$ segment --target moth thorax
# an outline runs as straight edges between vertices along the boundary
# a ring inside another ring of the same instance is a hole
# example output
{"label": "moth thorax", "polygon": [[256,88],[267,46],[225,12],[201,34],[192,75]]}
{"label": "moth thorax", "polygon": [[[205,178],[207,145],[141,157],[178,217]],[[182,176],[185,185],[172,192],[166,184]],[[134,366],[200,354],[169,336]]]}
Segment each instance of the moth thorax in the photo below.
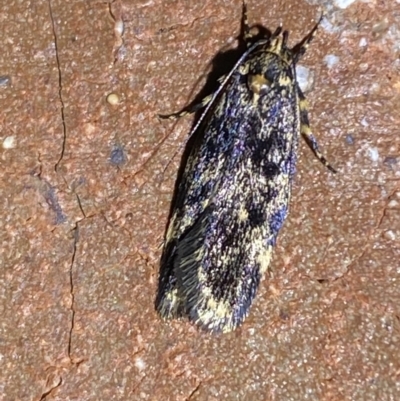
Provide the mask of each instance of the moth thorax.
{"label": "moth thorax", "polygon": [[250,74],[248,77],[248,86],[251,91],[256,94],[258,94],[262,91],[269,89],[271,85],[271,81],[268,80],[264,75],[260,74],[253,74],[255,75]]}

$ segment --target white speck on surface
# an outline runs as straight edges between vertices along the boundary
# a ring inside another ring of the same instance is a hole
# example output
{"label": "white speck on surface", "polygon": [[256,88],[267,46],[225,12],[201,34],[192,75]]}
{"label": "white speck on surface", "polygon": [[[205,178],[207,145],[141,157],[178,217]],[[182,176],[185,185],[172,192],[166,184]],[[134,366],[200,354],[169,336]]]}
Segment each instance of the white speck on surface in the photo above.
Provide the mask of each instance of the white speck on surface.
{"label": "white speck on surface", "polygon": [[113,93],[112,93],[107,96],[107,102],[112,105],[117,105],[119,102],[119,98],[117,94]]}
{"label": "white speck on surface", "polygon": [[116,35],[121,36],[123,35],[124,31],[124,24],[122,20],[118,20],[120,21],[116,21],[114,28]]}
{"label": "white speck on surface", "polygon": [[371,85],[369,90],[370,94],[378,93],[380,91],[380,87],[381,87],[379,83],[377,82],[373,82],[375,83],[371,83],[373,84]]}
{"label": "white speck on surface", "polygon": [[354,143],[354,138],[351,134],[347,134],[345,137],[346,142],[350,145],[353,145]]}
{"label": "white speck on surface", "polygon": [[367,127],[369,126],[369,124],[366,119],[364,116],[360,122],[362,126]]}
{"label": "white speck on surface", "polygon": [[138,357],[135,359],[135,363],[134,363],[136,368],[140,371],[144,370],[146,367],[146,365],[142,358]]}
{"label": "white speck on surface", "polygon": [[385,231],[383,235],[384,237],[385,238],[389,240],[393,240],[392,241],[396,239],[396,234],[395,232],[391,230],[386,230],[388,231]]}
{"label": "white speck on surface", "polygon": [[360,47],[366,47],[367,45],[367,39],[363,37],[363,38],[360,39],[359,44]]}
{"label": "white speck on surface", "polygon": [[367,72],[369,68],[369,64],[367,63],[360,63],[359,66],[359,70],[361,74],[365,73]]}
{"label": "white speck on surface", "polygon": [[11,77],[8,75],[3,75],[1,76],[0,77],[0,87],[7,87],[11,85]]}
{"label": "white speck on surface", "polygon": [[338,7],[342,9],[344,9],[346,8],[356,1],[357,0],[334,0],[334,4]]}
{"label": "white speck on surface", "polygon": [[392,24],[388,29],[387,35],[386,36],[389,41],[392,42],[392,51],[397,53],[399,51],[400,47],[400,30],[398,25],[396,24]]}
{"label": "white speck on surface", "polygon": [[328,68],[332,68],[334,66],[339,63],[339,57],[332,54],[331,54],[324,56],[324,61],[326,64]]}
{"label": "white speck on surface", "polygon": [[314,82],[314,75],[312,71],[308,68],[301,65],[297,65],[296,68],[296,78],[301,90],[306,93],[312,89]]}
{"label": "white speck on surface", "polygon": [[377,162],[379,159],[379,152],[377,148],[375,147],[371,147],[367,149],[367,155],[373,162]]}
{"label": "white speck on surface", "polygon": [[15,147],[16,145],[15,136],[7,136],[3,141],[3,148],[6,149],[10,149]]}
{"label": "white speck on surface", "polygon": [[249,327],[248,332],[251,338],[252,335],[253,337],[255,333],[255,329],[254,328],[250,328]]}
{"label": "white speck on surface", "polygon": [[331,21],[326,18],[323,18],[320,25],[322,29],[323,29],[329,33],[334,33],[339,31],[339,28],[335,26],[334,25]]}
{"label": "white speck on surface", "polygon": [[96,131],[96,127],[95,125],[91,123],[88,123],[84,125],[84,130],[87,135],[91,135]]}

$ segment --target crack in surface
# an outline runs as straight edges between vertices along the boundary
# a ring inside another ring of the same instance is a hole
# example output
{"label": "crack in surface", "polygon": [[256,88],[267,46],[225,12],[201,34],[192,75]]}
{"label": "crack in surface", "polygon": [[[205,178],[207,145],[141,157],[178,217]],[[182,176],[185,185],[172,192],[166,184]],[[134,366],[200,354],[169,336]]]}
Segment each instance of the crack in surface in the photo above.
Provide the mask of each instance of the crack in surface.
{"label": "crack in surface", "polygon": [[[73,252],[69,272],[70,286],[71,304],[70,308],[71,312],[71,321],[69,333],[68,344],[68,356],[73,365],[75,362],[73,361],[71,349],[72,349],[72,335],[75,323],[75,314],[76,316],[75,305],[74,283],[73,278],[73,268],[75,260],[77,249],[77,245],[79,238],[79,222],[77,222],[74,229],[74,235]],[[78,363],[81,361],[77,361],[76,363]]]}
{"label": "crack in surface", "polygon": [[391,200],[395,198],[395,196],[398,191],[398,190],[396,187],[392,189],[392,190],[387,197],[385,203],[384,207],[381,209],[380,216],[379,216],[377,224],[376,229],[381,229],[381,225],[382,225],[387,215],[387,211],[389,208],[389,204]]}
{"label": "crack in surface", "polygon": [[190,401],[192,398],[198,391],[202,383],[201,380],[199,383],[189,395],[186,399],[186,401]]}
{"label": "crack in surface", "polygon": [[62,147],[60,156],[55,166],[55,171],[57,172],[60,163],[63,158],[65,150],[67,132],[65,120],[65,115],[64,111],[65,107],[63,98],[62,94],[63,90],[62,81],[62,75],[61,71],[59,55],[58,50],[58,42],[55,22],[52,9],[51,0],[48,0],[49,9],[49,13],[51,21],[52,29],[54,40],[56,61],[58,73],[58,79],[59,87],[58,92],[60,104],[60,111],[62,124],[63,136]]}
{"label": "crack in surface", "polygon": [[[56,23],[53,12],[51,0],[48,0],[48,5],[54,42],[56,63],[58,74],[58,94],[60,105],[60,112],[63,136],[61,151],[59,158],[54,167],[57,173],[61,161],[64,155],[66,145],[67,133],[67,129],[65,119],[65,106],[63,98],[63,87],[61,65],[59,55],[59,50],[57,33],[56,28]],[[71,318],[69,331],[67,352],[71,363],[73,364],[78,363],[78,364],[82,361],[74,361],[72,357],[72,335],[75,323],[75,317],[76,313],[75,308],[75,300],[73,276],[73,270],[77,249],[77,243],[79,239],[79,227],[77,221],[74,230],[73,228],[74,234],[73,249],[69,272],[69,278],[71,301],[70,309],[71,311]],[[43,399],[51,392],[48,392],[43,394],[41,399]],[[78,203],[81,210],[83,212],[79,198],[78,199]],[[61,385],[61,379],[60,382],[57,386]]]}
{"label": "crack in surface", "polygon": [[62,385],[62,377],[59,377],[59,378],[58,382],[52,385],[49,389],[44,392],[43,393],[40,398],[39,401],[45,401],[47,398],[47,396],[51,395],[52,392],[56,389]]}
{"label": "crack in surface", "polygon": [[75,195],[76,196],[79,208],[84,218],[86,218],[87,217],[84,211],[79,195],[74,191]]}

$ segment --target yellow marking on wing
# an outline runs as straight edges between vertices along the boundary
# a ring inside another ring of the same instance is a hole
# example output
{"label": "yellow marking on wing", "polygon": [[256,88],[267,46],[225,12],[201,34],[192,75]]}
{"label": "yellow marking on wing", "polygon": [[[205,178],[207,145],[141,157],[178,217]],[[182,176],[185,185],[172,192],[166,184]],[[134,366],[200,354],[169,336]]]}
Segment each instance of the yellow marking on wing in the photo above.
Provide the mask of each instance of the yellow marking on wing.
{"label": "yellow marking on wing", "polygon": [[249,216],[248,212],[244,206],[242,204],[239,209],[238,218],[240,222],[247,221]]}
{"label": "yellow marking on wing", "polygon": [[303,110],[308,110],[309,105],[308,101],[304,98],[299,101],[299,106],[300,110],[305,111]]}
{"label": "yellow marking on wing", "polygon": [[278,81],[280,86],[287,86],[292,85],[292,80],[286,75],[280,75],[279,79]]}
{"label": "yellow marking on wing", "polygon": [[266,79],[264,75],[260,74],[256,74],[258,75],[249,75],[248,80],[248,85],[250,90],[257,94],[259,94],[262,89],[271,86],[271,82],[267,79]]}
{"label": "yellow marking on wing", "polygon": [[260,252],[257,257],[257,261],[260,265],[260,271],[262,275],[269,269],[270,264],[272,256],[272,246],[269,246],[265,247],[265,245],[261,245],[262,247]]}

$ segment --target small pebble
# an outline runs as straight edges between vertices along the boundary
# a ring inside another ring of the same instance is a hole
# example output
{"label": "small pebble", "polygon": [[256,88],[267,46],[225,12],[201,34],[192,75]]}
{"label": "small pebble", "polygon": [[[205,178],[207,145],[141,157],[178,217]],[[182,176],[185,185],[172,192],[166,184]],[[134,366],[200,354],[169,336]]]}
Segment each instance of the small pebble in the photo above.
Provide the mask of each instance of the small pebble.
{"label": "small pebble", "polygon": [[10,149],[15,147],[16,145],[15,140],[15,136],[8,136],[3,140],[3,144],[2,144],[4,149]]}
{"label": "small pebble", "polygon": [[326,56],[325,55],[324,60],[328,68],[331,68],[340,62],[338,61],[340,60],[338,56],[331,54],[330,54]]}
{"label": "small pebble", "polygon": [[118,20],[120,21],[116,21],[114,28],[114,30],[117,36],[122,36],[124,31],[124,24],[122,20]]}
{"label": "small pebble", "polygon": [[367,42],[366,37],[365,39],[364,37],[360,39],[359,45],[360,47],[364,47],[367,46]]}
{"label": "small pebble", "polygon": [[376,162],[379,160],[379,152],[377,148],[375,147],[371,147],[367,149],[367,154],[371,161]]}
{"label": "small pebble", "polygon": [[11,82],[11,77],[8,75],[4,75],[0,76],[0,87],[5,87],[10,86]]}
{"label": "small pebble", "polygon": [[107,102],[112,105],[117,105],[119,102],[119,98],[117,94],[113,93],[112,93],[107,96]]}
{"label": "small pebble", "polygon": [[312,71],[308,68],[301,65],[297,65],[296,68],[296,78],[301,90],[306,93],[312,89],[314,81],[314,75]]}
{"label": "small pebble", "polygon": [[114,165],[120,166],[121,165],[125,163],[126,159],[125,153],[123,147],[119,145],[116,145],[112,150],[110,156],[110,162]]}
{"label": "small pebble", "polygon": [[356,1],[357,0],[334,0],[334,4],[338,7],[342,9],[344,9],[346,8]]}

